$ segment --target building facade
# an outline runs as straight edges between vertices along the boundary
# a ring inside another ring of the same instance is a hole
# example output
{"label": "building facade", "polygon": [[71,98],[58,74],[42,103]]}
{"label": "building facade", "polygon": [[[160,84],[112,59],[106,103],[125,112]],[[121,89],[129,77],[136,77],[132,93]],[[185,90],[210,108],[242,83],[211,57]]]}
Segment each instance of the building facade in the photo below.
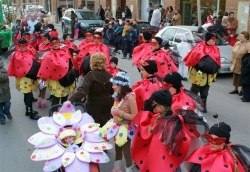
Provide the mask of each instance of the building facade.
{"label": "building facade", "polygon": [[[197,0],[100,0],[100,4],[104,7],[111,7],[114,17],[115,15],[115,10],[118,5],[122,7],[123,11],[127,5],[131,10],[132,12],[132,18],[137,18],[147,20],[147,11],[148,3],[152,3],[153,5],[160,4],[165,8],[168,6],[173,6],[174,9],[180,9],[181,13],[183,17],[182,21],[184,25],[191,25],[192,18],[197,17]],[[239,33],[245,30],[250,31],[250,0],[201,0],[201,9],[206,13],[211,15],[216,16],[218,11],[222,13],[227,12],[231,12],[231,11],[235,13],[235,17],[239,20],[239,26],[237,32]],[[217,9],[218,6],[218,10]]]}

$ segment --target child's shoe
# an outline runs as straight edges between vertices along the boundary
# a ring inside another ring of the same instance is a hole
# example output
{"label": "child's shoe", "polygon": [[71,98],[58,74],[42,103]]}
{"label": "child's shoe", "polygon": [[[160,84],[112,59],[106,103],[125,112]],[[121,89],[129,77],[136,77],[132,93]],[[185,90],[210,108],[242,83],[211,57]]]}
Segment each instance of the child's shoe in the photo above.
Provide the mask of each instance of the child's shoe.
{"label": "child's shoe", "polygon": [[36,103],[38,107],[41,107],[41,103],[42,101],[41,97],[38,97],[38,101]]}
{"label": "child's shoe", "polygon": [[113,168],[112,172],[122,172],[121,167],[121,162],[123,161],[120,160],[118,160],[114,162],[114,170]]}
{"label": "child's shoe", "polygon": [[42,99],[40,105],[40,107],[45,108],[47,105],[46,100],[44,99]]}
{"label": "child's shoe", "polygon": [[0,121],[1,126],[2,125],[5,125],[6,123],[6,121],[4,120],[2,121]]}

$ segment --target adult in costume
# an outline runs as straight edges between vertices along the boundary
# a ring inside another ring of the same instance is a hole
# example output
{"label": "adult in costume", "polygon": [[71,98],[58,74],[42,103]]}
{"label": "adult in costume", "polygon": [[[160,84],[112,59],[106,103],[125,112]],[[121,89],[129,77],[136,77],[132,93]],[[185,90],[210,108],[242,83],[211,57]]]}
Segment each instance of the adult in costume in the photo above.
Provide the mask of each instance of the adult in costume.
{"label": "adult in costume", "polygon": [[227,124],[223,122],[214,125],[209,129],[208,133],[205,133],[205,137],[208,142],[208,144],[194,151],[185,161],[185,165],[188,171],[193,172],[208,172],[206,171],[213,172],[248,172],[250,169],[250,160],[249,162],[250,149],[244,146],[240,145],[233,145],[230,141],[230,137],[231,127]]}
{"label": "adult in costume", "polygon": [[77,46],[72,42],[71,43],[71,39],[70,34],[64,34],[63,36],[63,40],[65,41],[61,42],[66,46],[62,48],[64,48],[73,50],[77,50]]}
{"label": "adult in costume", "polygon": [[43,37],[43,33],[41,31],[41,26],[38,22],[34,27],[34,32],[31,36],[30,40],[32,47],[36,49],[36,50],[40,49],[38,48],[41,43],[43,42],[42,37]]}
{"label": "adult in costume", "polygon": [[154,37],[156,38],[152,39],[151,46],[152,44],[152,51],[149,53],[142,56],[142,60],[154,60],[157,64],[158,71],[156,74],[161,78],[162,78],[167,74],[170,72],[177,72],[178,70],[178,69],[174,63],[170,56],[167,55],[165,51],[161,49],[162,41],[162,39],[158,37]]}
{"label": "adult in costume", "polygon": [[[90,57],[95,53],[99,52],[104,54],[106,57],[106,67],[109,67],[110,60],[110,56],[109,49],[107,46],[102,43],[102,34],[99,32],[95,32],[93,38],[94,42],[92,43],[87,44],[83,49],[81,49],[77,57],[77,58],[81,60],[83,64],[82,65],[84,69],[84,66],[89,66]],[[84,72],[85,75],[88,73]],[[88,72],[87,69],[86,71]]]}
{"label": "adult in costume", "polygon": [[106,123],[101,129],[102,133],[101,137],[107,138],[108,140],[114,137],[115,145],[115,152],[116,152],[113,172],[121,172],[122,155],[123,153],[126,161],[126,172],[132,172],[133,168],[133,164],[130,152],[131,138],[132,140],[135,133],[135,128],[131,122],[137,113],[137,110],[135,94],[129,86],[131,81],[125,72],[119,72],[116,76],[110,79],[113,84],[114,93],[113,98],[114,96],[114,103],[111,112],[113,118]]}
{"label": "adult in costume", "polygon": [[88,32],[84,33],[84,34],[86,38],[87,39],[83,39],[80,43],[78,47],[79,50],[83,49],[85,46],[86,45],[89,43],[91,43],[93,39],[93,35],[91,33]]}
{"label": "adult in costume", "polygon": [[37,90],[37,76],[36,78],[40,65],[34,59],[34,54],[28,48],[28,42],[24,39],[20,39],[18,42],[18,47],[16,51],[15,51],[10,60],[8,68],[8,75],[16,77],[16,87],[20,92],[24,93],[24,102],[26,106],[26,111],[25,115],[30,117],[30,119],[36,120],[40,118],[40,116],[37,116],[38,112],[33,110],[32,104],[33,96],[32,92],[36,90]]}
{"label": "adult in costume", "polygon": [[136,66],[138,66],[142,56],[145,56],[143,55],[148,54],[152,52],[152,46],[150,42],[150,41],[152,37],[152,33],[147,31],[145,32],[143,32],[143,41],[144,43],[135,47],[132,55],[132,63]]}
{"label": "adult in costume", "polygon": [[205,114],[207,111],[206,105],[208,94],[209,89],[212,83],[216,80],[216,76],[219,69],[221,67],[220,54],[219,48],[215,45],[216,39],[215,35],[209,32],[208,31],[205,35],[205,42],[201,42],[196,45],[184,59],[185,65],[189,67],[189,79],[192,84],[191,88],[190,90],[196,94],[200,93],[200,95],[204,102],[205,106],[205,107],[203,111]]}
{"label": "adult in costume", "polygon": [[37,76],[40,78],[46,79],[48,89],[53,97],[52,102],[52,106],[58,104],[60,104],[59,103],[61,99],[61,103],[65,102],[66,101],[69,94],[74,92],[75,80],[76,77],[78,77],[78,73],[74,68],[72,61],[71,56],[68,51],[66,51],[62,49],[60,49],[60,42],[59,38],[55,37],[51,37],[50,41],[52,46],[52,50],[51,50],[47,53],[42,61],[40,69]]}
{"label": "adult in costume", "polygon": [[106,69],[105,65],[106,61],[106,58],[104,54],[100,53],[96,53],[91,56],[90,61],[90,66],[91,70],[88,74],[84,76],[84,81],[82,85],[78,88],[77,92],[72,95],[69,99],[72,102],[79,102],[84,98],[86,98],[86,104],[87,112],[92,115],[92,116],[96,122],[98,122],[102,127],[110,118],[110,110],[112,106],[112,97],[111,97],[113,93],[112,84],[109,79],[113,76],[110,73],[105,70]]}
{"label": "adult in costume", "polygon": [[201,146],[200,135],[196,129],[196,125],[202,125],[206,128],[208,128],[206,123],[196,114],[191,110],[182,110],[178,111],[173,114],[171,108],[172,100],[172,96],[168,90],[161,90],[155,92],[151,95],[150,99],[146,100],[144,104],[144,111],[142,115],[133,140],[131,151],[132,157],[135,162],[141,171],[150,171],[154,172],[167,171],[165,172],[173,171],[175,172],[180,170],[180,164],[184,161],[186,156],[190,154],[194,150]]}
{"label": "adult in costume", "polygon": [[[135,92],[136,98],[137,108],[139,112],[141,111],[143,111],[144,103],[145,100],[149,99],[153,92],[160,90],[162,85],[161,83],[161,79],[156,75],[154,74],[158,71],[156,62],[153,60],[141,60],[138,65],[142,78],[143,79],[135,83],[132,87],[133,91]],[[134,119],[133,118],[133,123],[137,125],[138,125],[141,115],[141,113],[138,113]]]}
{"label": "adult in costume", "polygon": [[51,37],[48,32],[46,33],[42,36],[42,40],[43,42],[38,46],[38,50],[41,51],[48,51],[52,49],[52,44],[51,46],[50,42]]}

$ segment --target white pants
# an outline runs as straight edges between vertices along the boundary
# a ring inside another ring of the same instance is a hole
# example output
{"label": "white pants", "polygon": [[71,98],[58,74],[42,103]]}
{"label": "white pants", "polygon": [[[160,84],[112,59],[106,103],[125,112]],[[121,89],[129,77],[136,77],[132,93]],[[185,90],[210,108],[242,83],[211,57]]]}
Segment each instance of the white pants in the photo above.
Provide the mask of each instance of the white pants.
{"label": "white pants", "polygon": [[186,64],[181,60],[183,59],[179,58],[179,66],[178,71],[180,75],[184,78],[188,78],[188,67],[184,65]]}

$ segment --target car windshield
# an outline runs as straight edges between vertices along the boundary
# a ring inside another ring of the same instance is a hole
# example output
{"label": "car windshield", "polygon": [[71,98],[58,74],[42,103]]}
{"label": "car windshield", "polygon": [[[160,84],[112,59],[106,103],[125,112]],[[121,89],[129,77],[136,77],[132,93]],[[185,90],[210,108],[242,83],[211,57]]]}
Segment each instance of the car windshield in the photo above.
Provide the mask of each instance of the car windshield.
{"label": "car windshield", "polygon": [[76,14],[79,20],[98,20],[98,18],[95,13],[91,12],[87,12],[81,11],[83,12],[76,12]]}
{"label": "car windshield", "polygon": [[[216,45],[219,46],[228,45],[228,42],[227,42],[222,38],[218,35],[216,37]],[[194,42],[198,42],[202,41],[203,37],[203,34],[199,34],[195,32],[193,32]]]}
{"label": "car windshield", "polygon": [[138,22],[137,24],[139,28],[141,31],[150,30],[154,30],[154,29],[149,23],[145,22]]}

